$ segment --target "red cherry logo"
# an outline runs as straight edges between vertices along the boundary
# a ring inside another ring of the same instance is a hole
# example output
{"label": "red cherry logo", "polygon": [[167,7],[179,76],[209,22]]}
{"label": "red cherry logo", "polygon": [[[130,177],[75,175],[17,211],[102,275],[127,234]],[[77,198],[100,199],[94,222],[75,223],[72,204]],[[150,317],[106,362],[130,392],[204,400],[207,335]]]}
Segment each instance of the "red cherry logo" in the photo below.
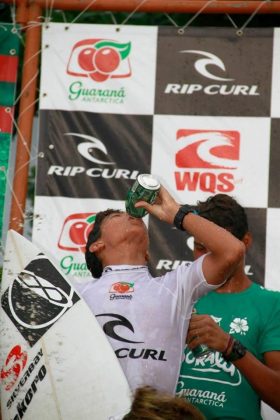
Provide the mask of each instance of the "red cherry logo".
{"label": "red cherry logo", "polygon": [[102,82],[108,79],[109,77],[109,75],[100,73],[97,71],[93,71],[95,72],[92,72],[88,74],[90,78],[91,77],[94,81]]}
{"label": "red cherry logo", "polygon": [[69,230],[69,236],[72,242],[80,246],[81,246],[85,245],[86,241],[86,234],[85,236],[88,226],[87,222],[79,221],[72,224]]}
{"label": "red cherry logo", "polygon": [[126,283],[118,283],[114,284],[113,288],[116,292],[121,293],[125,293],[130,289],[131,285],[132,284]]}
{"label": "red cherry logo", "polygon": [[108,47],[104,47],[97,50],[94,56],[94,61],[95,67],[99,72],[109,74],[116,70],[119,65],[121,60],[118,51],[112,48]]}
{"label": "red cherry logo", "polygon": [[88,47],[84,49],[79,53],[78,60],[79,66],[84,70],[90,72],[94,70],[95,70],[95,68],[93,62],[93,58],[96,51],[95,48],[91,47]]}

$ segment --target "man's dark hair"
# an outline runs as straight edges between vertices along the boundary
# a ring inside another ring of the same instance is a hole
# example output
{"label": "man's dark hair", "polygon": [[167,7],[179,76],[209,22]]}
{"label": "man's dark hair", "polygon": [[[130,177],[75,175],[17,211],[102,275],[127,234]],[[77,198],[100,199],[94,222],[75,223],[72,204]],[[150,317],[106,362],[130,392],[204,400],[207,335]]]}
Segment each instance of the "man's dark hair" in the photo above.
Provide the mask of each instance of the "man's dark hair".
{"label": "man's dark hair", "polygon": [[248,231],[248,225],[247,216],[245,211],[243,207],[232,197],[225,194],[218,194],[214,196],[210,196],[206,201],[199,201],[197,204],[196,209],[199,215],[230,231],[234,236],[241,240]]}
{"label": "man's dark hair", "polygon": [[103,267],[101,262],[95,254],[89,250],[91,244],[101,237],[101,225],[104,219],[110,215],[116,213],[122,213],[122,210],[112,209],[107,209],[96,214],[95,222],[93,228],[89,234],[87,241],[86,247],[85,258],[87,266],[89,270],[94,278],[98,278],[102,276]]}

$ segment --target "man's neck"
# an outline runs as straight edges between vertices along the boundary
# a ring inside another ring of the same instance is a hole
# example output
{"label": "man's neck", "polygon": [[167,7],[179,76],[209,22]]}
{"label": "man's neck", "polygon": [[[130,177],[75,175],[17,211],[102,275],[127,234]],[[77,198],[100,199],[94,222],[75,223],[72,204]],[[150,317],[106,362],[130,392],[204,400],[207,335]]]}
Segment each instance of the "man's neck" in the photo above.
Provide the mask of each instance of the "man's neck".
{"label": "man's neck", "polygon": [[147,261],[145,257],[142,253],[140,254],[136,253],[134,254],[130,252],[120,252],[122,253],[117,252],[108,253],[108,254],[102,261],[104,267],[110,265],[147,265]]}
{"label": "man's neck", "polygon": [[252,281],[246,276],[244,272],[239,273],[237,272],[228,279],[221,287],[216,290],[216,292],[221,293],[236,293],[240,292],[249,288],[252,283]]}

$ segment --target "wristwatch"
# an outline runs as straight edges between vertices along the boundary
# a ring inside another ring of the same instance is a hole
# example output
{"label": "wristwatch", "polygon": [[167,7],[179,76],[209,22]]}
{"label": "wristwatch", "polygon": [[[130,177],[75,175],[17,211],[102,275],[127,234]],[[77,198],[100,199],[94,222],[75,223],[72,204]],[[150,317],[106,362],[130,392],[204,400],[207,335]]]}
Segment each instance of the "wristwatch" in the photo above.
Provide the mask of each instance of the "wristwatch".
{"label": "wristwatch", "polygon": [[235,339],[234,340],[232,348],[232,349],[229,355],[225,356],[225,355],[223,356],[226,361],[230,361],[230,362],[238,360],[245,356],[245,355],[247,351],[246,347],[239,341]]}
{"label": "wristwatch", "polygon": [[184,230],[183,225],[183,220],[186,215],[190,213],[198,214],[197,213],[197,211],[191,206],[186,204],[181,206],[175,216],[173,224],[174,224],[176,228],[180,230]]}

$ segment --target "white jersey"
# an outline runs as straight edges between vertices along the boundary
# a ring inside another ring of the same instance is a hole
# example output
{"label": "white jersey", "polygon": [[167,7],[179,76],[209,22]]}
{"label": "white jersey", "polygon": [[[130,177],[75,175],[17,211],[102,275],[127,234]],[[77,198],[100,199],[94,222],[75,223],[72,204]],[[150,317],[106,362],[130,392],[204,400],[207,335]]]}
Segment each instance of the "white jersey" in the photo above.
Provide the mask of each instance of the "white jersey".
{"label": "white jersey", "polygon": [[217,286],[210,285],[206,282],[202,270],[202,264],[203,256],[188,266],[180,266],[176,269],[160,277],[153,278],[146,267],[130,266],[111,266],[104,269],[101,278],[82,285],[78,285],[77,289],[88,304],[107,336],[118,358],[132,390],[145,384],[170,393],[174,394],[182,359],[187,330],[192,311],[193,305],[197,299]]}

